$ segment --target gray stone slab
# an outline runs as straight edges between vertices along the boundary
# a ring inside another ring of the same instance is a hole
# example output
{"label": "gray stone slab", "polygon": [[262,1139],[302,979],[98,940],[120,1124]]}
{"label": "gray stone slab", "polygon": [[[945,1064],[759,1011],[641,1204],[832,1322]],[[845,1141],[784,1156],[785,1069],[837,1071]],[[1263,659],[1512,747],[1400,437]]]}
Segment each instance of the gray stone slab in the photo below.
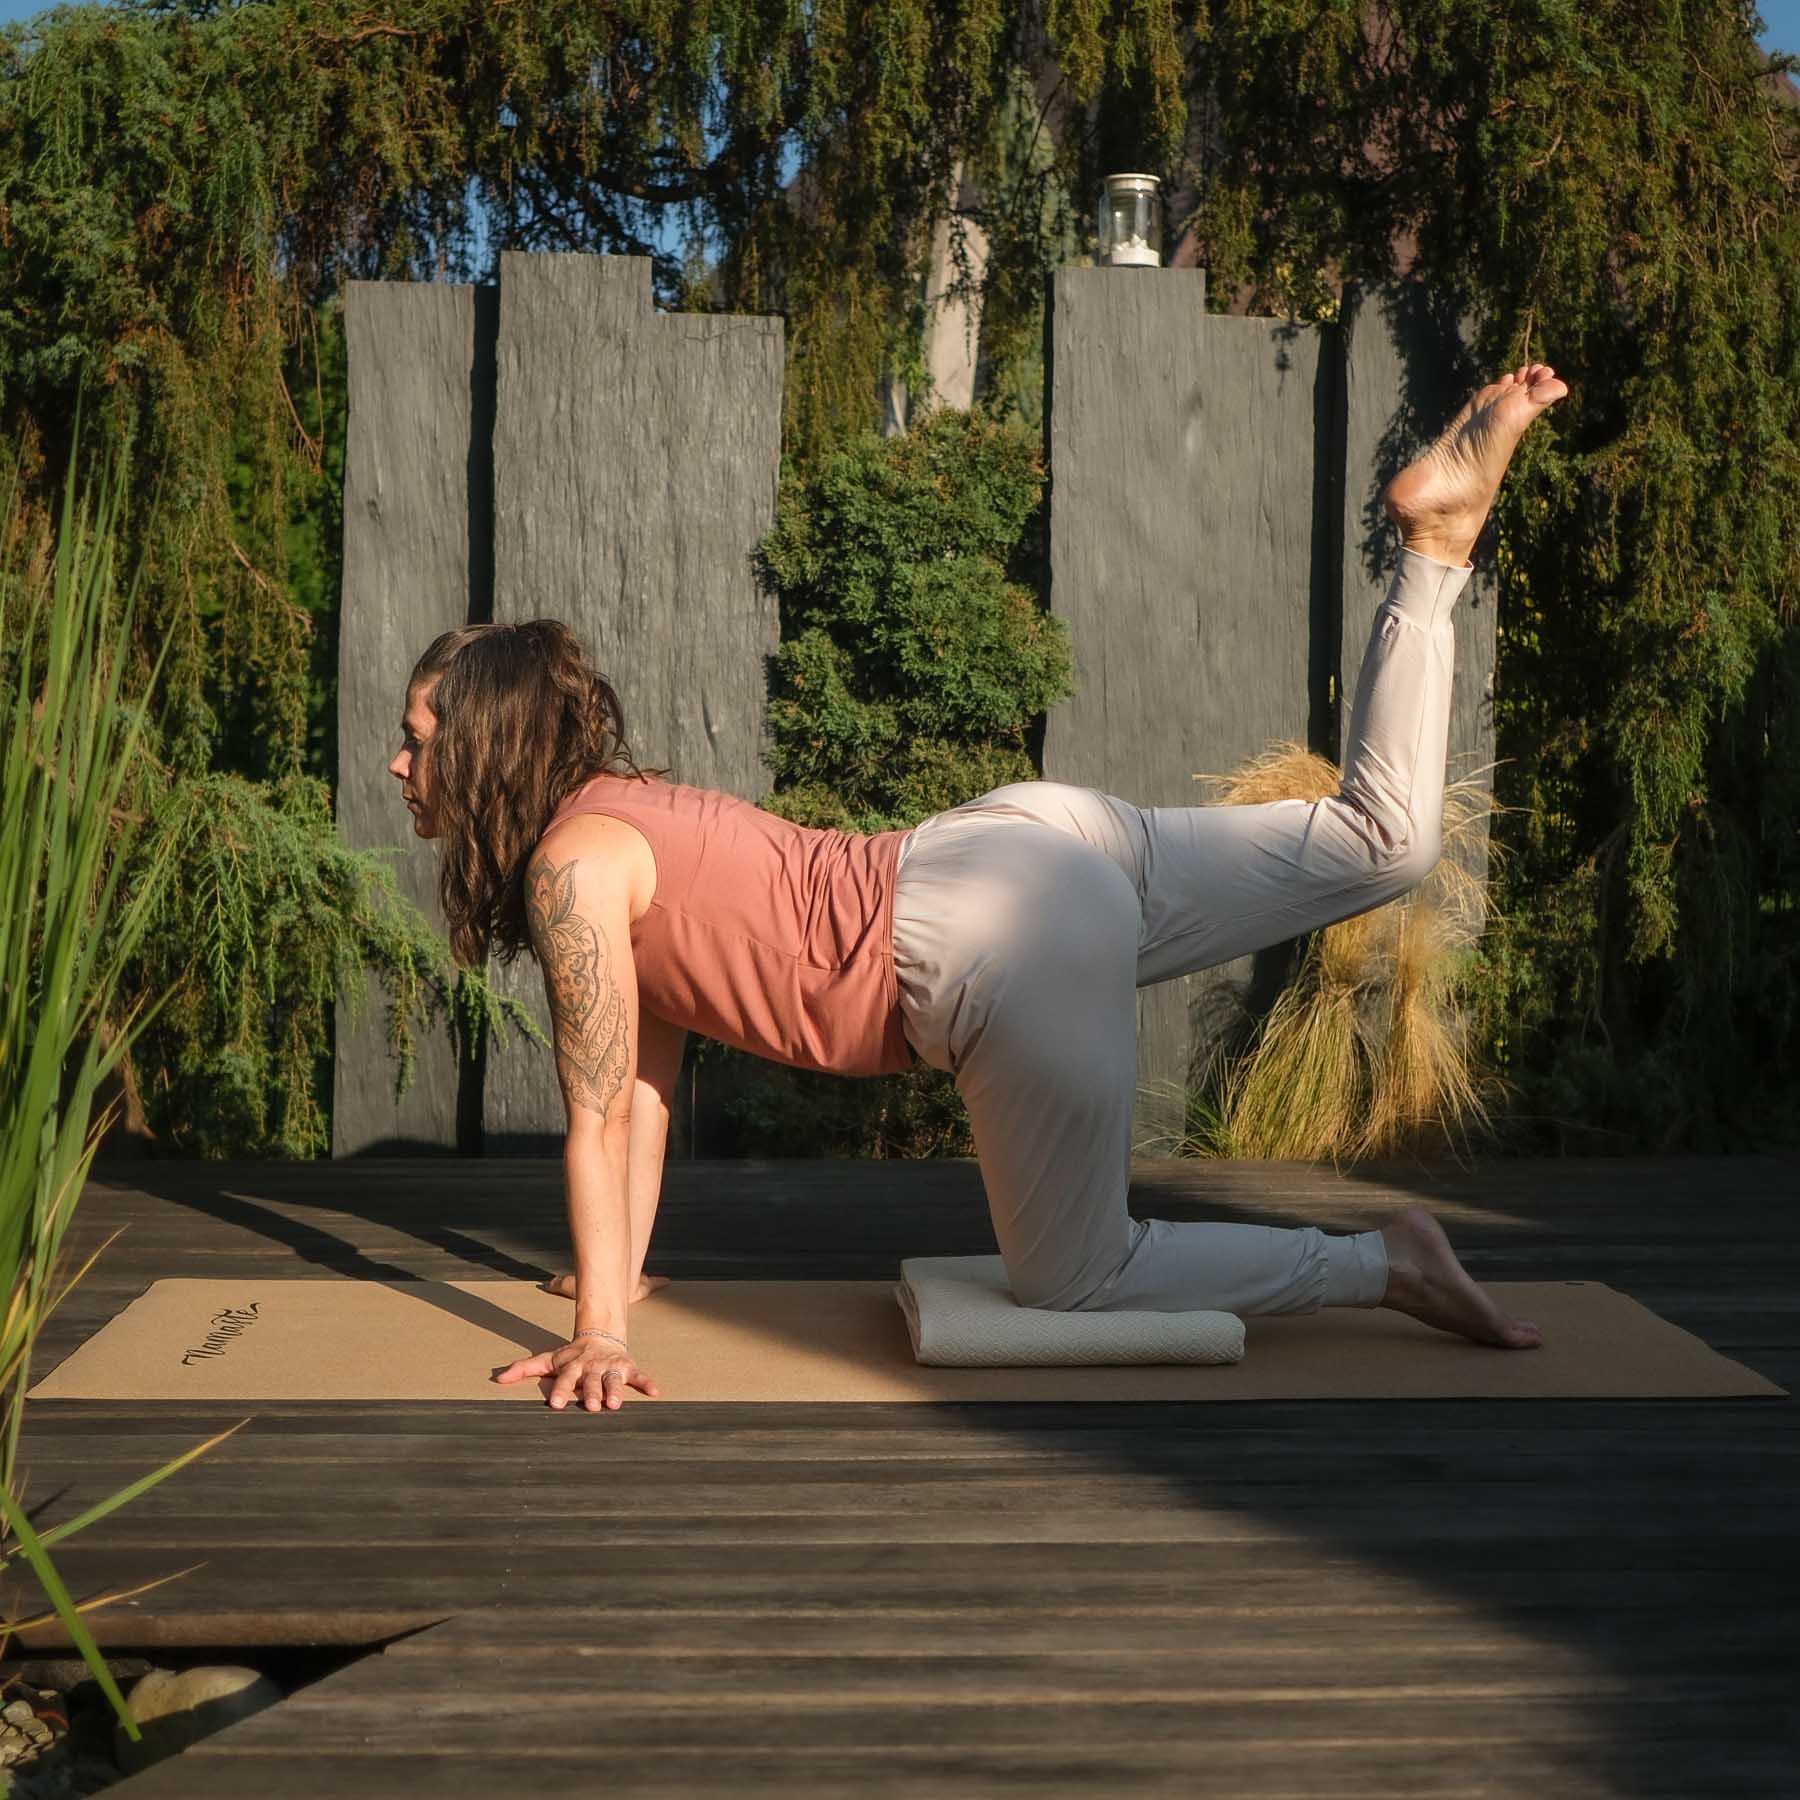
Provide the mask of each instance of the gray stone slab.
{"label": "gray stone slab", "polygon": [[[641,764],[668,766],[676,780],[760,800],[773,784],[763,760],[768,669],[778,644],[777,600],[756,581],[751,553],[773,523],[780,468],[784,327],[780,317],[656,313],[648,258],[509,253],[503,256],[495,437],[495,618],[507,621],[549,616],[566,621],[620,693],[631,748]],[[520,1038],[487,1062],[483,1137],[489,1152],[520,1153],[560,1146],[566,1116],[550,1055]],[[496,979],[548,1024],[537,965],[523,957]]]}
{"label": "gray stone slab", "polygon": [[[397,885],[442,929],[435,849],[417,837],[387,765],[399,746],[406,677],[429,641],[485,607],[485,473],[472,449],[491,347],[492,295],[468,286],[351,281],[345,294],[348,380],[342,595],[340,616],[338,825],[348,845],[393,853]],[[360,1021],[339,1002],[334,1066],[333,1155],[339,1157],[376,1150],[456,1149],[459,1072],[449,1031],[421,1039],[413,1082],[396,1102],[381,986],[370,977]]]}
{"label": "gray stone slab", "polygon": [[[1357,678],[1376,610],[1385,595],[1400,548],[1397,535],[1381,511],[1380,495],[1388,480],[1438,434],[1481,379],[1457,322],[1445,318],[1419,289],[1389,288],[1345,296],[1345,565],[1340,646],[1339,757],[1354,702]],[[1491,794],[1494,751],[1493,684],[1496,661],[1498,581],[1488,534],[1474,552],[1476,570],[1456,608],[1456,659],[1448,763],[1449,779],[1474,779]],[[1471,838],[1462,854],[1467,867],[1486,878],[1486,830]]]}
{"label": "gray stone slab", "polygon": [[[1324,329],[1205,314],[1201,271],[1061,268],[1052,277],[1047,324],[1047,430],[1052,479],[1050,604],[1072,629],[1079,693],[1048,716],[1044,753],[1045,778],[1100,788],[1147,807],[1203,804],[1210,791],[1196,776],[1223,773],[1282,738],[1306,743],[1313,711],[1314,615],[1333,578],[1331,537],[1317,528],[1317,444],[1332,440],[1336,371]],[[1256,980],[1264,956],[1140,991],[1138,1142],[1153,1146],[1180,1124],[1171,1096],[1220,1037]]]}

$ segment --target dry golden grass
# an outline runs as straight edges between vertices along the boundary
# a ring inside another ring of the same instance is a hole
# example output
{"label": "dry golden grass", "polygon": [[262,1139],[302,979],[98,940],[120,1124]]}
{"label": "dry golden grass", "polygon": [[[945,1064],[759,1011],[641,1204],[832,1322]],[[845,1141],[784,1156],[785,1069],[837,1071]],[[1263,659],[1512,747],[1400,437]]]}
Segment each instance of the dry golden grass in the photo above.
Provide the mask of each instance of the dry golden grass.
{"label": "dry golden grass", "polygon": [[[1443,857],[1424,883],[1396,901],[1328,927],[1314,937],[1297,972],[1242,1055],[1220,1068],[1197,1110],[1208,1121],[1203,1143],[1190,1138],[1186,1148],[1245,1157],[1355,1161],[1462,1140],[1489,1127],[1488,1101],[1498,1084],[1478,1060],[1460,993],[1460,970],[1488,921],[1488,890],[1471,870],[1465,852],[1485,834],[1495,802],[1472,777],[1446,787]],[[1217,804],[1256,804],[1297,798],[1312,801],[1338,793],[1340,772],[1330,760],[1292,744],[1279,744],[1227,776],[1212,777]]]}

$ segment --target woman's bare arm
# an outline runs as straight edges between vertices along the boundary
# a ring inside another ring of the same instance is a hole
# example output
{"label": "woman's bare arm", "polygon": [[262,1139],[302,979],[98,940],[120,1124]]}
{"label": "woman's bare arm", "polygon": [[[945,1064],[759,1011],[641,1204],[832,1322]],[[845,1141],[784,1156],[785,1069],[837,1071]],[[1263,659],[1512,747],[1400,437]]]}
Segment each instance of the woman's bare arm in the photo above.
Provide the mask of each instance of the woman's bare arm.
{"label": "woman's bare arm", "polygon": [[552,1017],[557,1069],[566,1104],[565,1179],[577,1284],[576,1329],[595,1327],[625,1337],[634,1275],[628,1167],[638,1060],[638,1001],[629,935],[629,895],[603,858],[575,854],[576,842],[555,833],[556,842],[540,846],[527,870],[527,915]]}

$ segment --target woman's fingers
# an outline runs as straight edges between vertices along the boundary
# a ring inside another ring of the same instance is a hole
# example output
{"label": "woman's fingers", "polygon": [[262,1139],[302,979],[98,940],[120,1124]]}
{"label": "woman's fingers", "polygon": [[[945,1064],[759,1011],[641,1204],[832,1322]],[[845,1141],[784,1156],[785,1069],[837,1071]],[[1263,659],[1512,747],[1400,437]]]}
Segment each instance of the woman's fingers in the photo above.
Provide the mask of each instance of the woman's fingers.
{"label": "woman's fingers", "polygon": [[542,1394],[552,1409],[565,1410],[573,1399],[590,1411],[620,1409],[628,1385],[653,1398],[659,1395],[657,1384],[632,1362],[596,1352],[587,1340],[518,1360],[492,1373],[493,1380],[504,1383],[536,1376]]}
{"label": "woman's fingers", "polygon": [[657,1397],[659,1391],[654,1381],[633,1365],[625,1368],[571,1358],[552,1379],[547,1377],[539,1384],[551,1407],[562,1411],[571,1400],[579,1399],[586,1411],[617,1410],[622,1406],[626,1387],[634,1387],[649,1397]]}
{"label": "woman's fingers", "polygon": [[554,1352],[544,1352],[537,1355],[520,1359],[502,1369],[494,1371],[492,1378],[499,1383],[512,1382],[532,1376],[547,1376],[555,1373]]}
{"label": "woman's fingers", "polygon": [[[583,1364],[580,1358],[572,1357],[558,1369],[550,1389],[549,1403],[553,1408],[561,1409],[583,1386]],[[597,1386],[598,1378],[597,1371],[592,1379]]]}

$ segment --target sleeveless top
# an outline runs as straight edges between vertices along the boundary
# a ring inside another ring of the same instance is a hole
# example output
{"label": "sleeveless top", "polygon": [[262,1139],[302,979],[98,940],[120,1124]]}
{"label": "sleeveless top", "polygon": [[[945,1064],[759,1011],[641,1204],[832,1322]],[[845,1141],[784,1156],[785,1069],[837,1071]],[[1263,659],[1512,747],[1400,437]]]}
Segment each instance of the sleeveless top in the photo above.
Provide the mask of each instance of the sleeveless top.
{"label": "sleeveless top", "polygon": [[893,959],[894,885],[904,830],[865,835],[799,826],[722,791],[602,773],[564,799],[550,825],[578,813],[597,813],[626,820],[647,839],[656,867],[655,898],[630,933],[640,1001],[653,1015],[740,1049],[793,1066],[853,1076],[903,1071],[915,1060],[902,1025]]}

